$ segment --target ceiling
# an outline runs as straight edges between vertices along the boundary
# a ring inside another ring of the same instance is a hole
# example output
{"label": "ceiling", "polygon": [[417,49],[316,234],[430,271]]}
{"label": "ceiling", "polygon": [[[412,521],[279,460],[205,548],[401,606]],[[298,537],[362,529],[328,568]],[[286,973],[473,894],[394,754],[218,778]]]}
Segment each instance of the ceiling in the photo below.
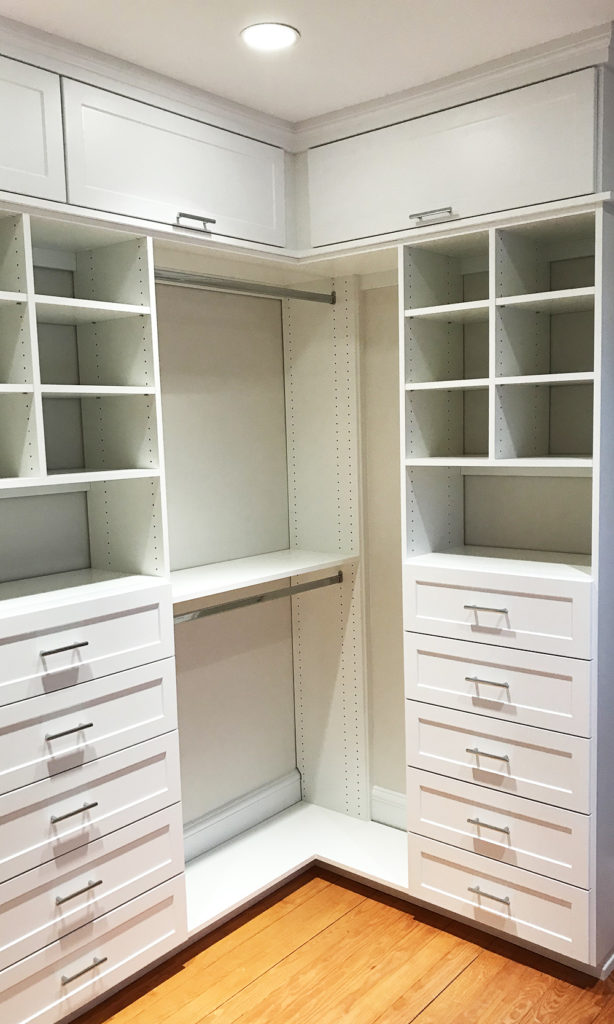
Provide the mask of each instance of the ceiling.
{"label": "ceiling", "polygon": [[[52,0],[0,0],[0,15],[55,34],[294,123],[389,94],[399,92],[551,40],[614,20],[614,0]],[[268,56],[247,50],[238,35],[243,26],[264,19],[294,24],[302,33],[301,43],[287,52]]]}

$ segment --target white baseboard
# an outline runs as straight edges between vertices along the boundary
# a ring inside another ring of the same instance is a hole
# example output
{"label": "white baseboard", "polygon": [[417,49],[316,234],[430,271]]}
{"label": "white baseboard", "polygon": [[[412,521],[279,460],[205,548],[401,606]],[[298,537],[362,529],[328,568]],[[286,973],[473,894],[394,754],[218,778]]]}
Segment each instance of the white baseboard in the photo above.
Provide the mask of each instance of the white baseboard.
{"label": "white baseboard", "polygon": [[371,793],[371,819],[376,822],[405,831],[407,830],[407,800],[405,794],[373,785]]}
{"label": "white baseboard", "polygon": [[252,791],[245,796],[226,804],[209,814],[186,825],[184,831],[184,841],[185,859],[188,862],[302,800],[301,779],[298,769],[294,770],[266,785]]}

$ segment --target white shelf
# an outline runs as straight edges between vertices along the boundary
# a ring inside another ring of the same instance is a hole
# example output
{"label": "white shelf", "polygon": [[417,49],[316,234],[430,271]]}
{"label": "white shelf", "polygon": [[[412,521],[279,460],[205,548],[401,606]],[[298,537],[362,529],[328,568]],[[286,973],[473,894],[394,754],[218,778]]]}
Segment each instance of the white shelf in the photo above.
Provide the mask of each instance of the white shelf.
{"label": "white shelf", "polygon": [[462,467],[487,466],[496,464],[486,456],[445,456],[441,457],[428,457],[410,458],[405,460],[406,467],[426,467],[430,466],[437,467],[453,467],[457,466]]}
{"label": "white shelf", "polygon": [[424,391],[466,390],[484,388],[489,386],[489,378],[475,378],[473,379],[466,379],[435,381],[431,381],[407,384],[405,386],[405,390],[409,392]]}
{"label": "white shelf", "polygon": [[576,312],[591,310],[594,306],[595,287],[585,287],[556,291],[517,295],[503,297],[496,300],[497,307],[511,307],[545,313]]}
{"label": "white shelf", "polygon": [[536,385],[589,383],[593,383],[595,379],[595,373],[586,371],[588,372],[568,373],[556,373],[532,374],[500,377],[495,380],[496,385],[536,384]]}
{"label": "white shelf", "polygon": [[315,861],[339,870],[357,874],[373,885],[396,890],[404,896],[408,890],[407,832],[357,819],[307,803],[299,803],[229,842],[188,863],[186,867],[186,880],[189,934],[194,935],[257,899]]}
{"label": "white shelf", "polygon": [[25,293],[0,290],[0,305],[17,305],[27,301],[27,296]]}
{"label": "white shelf", "polygon": [[444,552],[433,552],[412,557],[406,560],[406,564],[449,570],[467,570],[473,572],[484,572],[505,573],[515,575],[529,575],[539,578],[586,581],[592,579],[591,559],[589,555],[515,549],[469,546],[454,548]]}
{"label": "white shelf", "polygon": [[98,322],[135,316],[147,315],[151,312],[148,306],[119,303],[102,302],[53,296],[35,296],[37,317],[40,322],[47,323],[77,325],[87,323]]}
{"label": "white shelf", "polygon": [[43,384],[41,388],[43,397],[51,398],[55,397],[62,398],[73,397],[77,398],[90,397],[123,396],[148,396],[155,395],[155,388],[149,387],[115,386],[83,385],[49,385]]}
{"label": "white shelf", "polygon": [[52,608],[67,603],[98,597],[128,593],[150,586],[158,587],[165,582],[162,578],[117,573],[102,570],[84,569],[0,584],[0,599],[3,615],[22,613],[21,604],[27,604],[27,610]]}
{"label": "white shelf", "polygon": [[0,384],[0,395],[5,394],[33,394],[33,385],[17,383],[11,383],[9,384]]}
{"label": "white shelf", "polygon": [[592,469],[593,461],[591,457],[559,457],[551,456],[549,457],[498,459],[492,459],[485,457],[447,457],[415,458],[405,460],[405,465],[410,468],[415,467],[472,467],[488,469],[528,469],[549,471],[564,470],[577,470],[582,472]]}
{"label": "white shelf", "polygon": [[290,549],[170,572],[174,604],[180,603],[305,574],[339,567],[356,558],[351,554],[337,554]]}
{"label": "white shelf", "polygon": [[102,481],[134,480],[139,479],[157,479],[160,475],[159,470],[139,469],[127,469],[129,470],[75,471],[61,471],[44,476],[32,476],[16,477],[0,479],[0,490],[8,490],[12,491],[33,488],[38,488],[42,490],[51,490],[69,485],[79,486]]}
{"label": "white shelf", "polygon": [[421,308],[405,310],[405,317],[414,319],[418,318],[458,323],[487,321],[489,313],[489,300],[479,300],[470,302],[455,303]]}

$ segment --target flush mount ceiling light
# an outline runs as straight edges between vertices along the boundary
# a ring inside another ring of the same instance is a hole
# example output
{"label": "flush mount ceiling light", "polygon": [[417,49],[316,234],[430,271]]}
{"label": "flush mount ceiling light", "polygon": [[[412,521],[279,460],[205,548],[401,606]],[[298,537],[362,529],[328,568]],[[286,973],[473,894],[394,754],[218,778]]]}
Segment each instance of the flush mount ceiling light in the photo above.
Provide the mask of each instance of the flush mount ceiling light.
{"label": "flush mount ceiling light", "polygon": [[288,48],[295,44],[300,37],[300,32],[292,26],[280,23],[259,23],[248,26],[240,32],[245,44],[254,49],[271,52]]}

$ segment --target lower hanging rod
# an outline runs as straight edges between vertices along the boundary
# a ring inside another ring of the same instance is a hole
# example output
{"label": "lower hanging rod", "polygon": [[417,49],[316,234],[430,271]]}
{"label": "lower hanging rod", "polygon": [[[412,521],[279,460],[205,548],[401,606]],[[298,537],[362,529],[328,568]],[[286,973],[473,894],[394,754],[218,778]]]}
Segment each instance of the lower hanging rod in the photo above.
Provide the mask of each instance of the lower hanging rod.
{"label": "lower hanging rod", "polygon": [[343,573],[340,571],[335,575],[317,580],[279,589],[248,597],[184,613],[179,613],[174,616],[174,623],[177,624],[195,620],[228,611],[274,600],[284,597],[291,597],[299,594],[333,585],[337,585],[343,583]]}
{"label": "lower hanging rod", "polygon": [[160,269],[155,271],[155,281],[160,284],[214,291],[237,293],[259,297],[290,298],[334,305],[336,301],[336,295],[335,291],[328,293],[313,292],[228,278],[188,273]]}

